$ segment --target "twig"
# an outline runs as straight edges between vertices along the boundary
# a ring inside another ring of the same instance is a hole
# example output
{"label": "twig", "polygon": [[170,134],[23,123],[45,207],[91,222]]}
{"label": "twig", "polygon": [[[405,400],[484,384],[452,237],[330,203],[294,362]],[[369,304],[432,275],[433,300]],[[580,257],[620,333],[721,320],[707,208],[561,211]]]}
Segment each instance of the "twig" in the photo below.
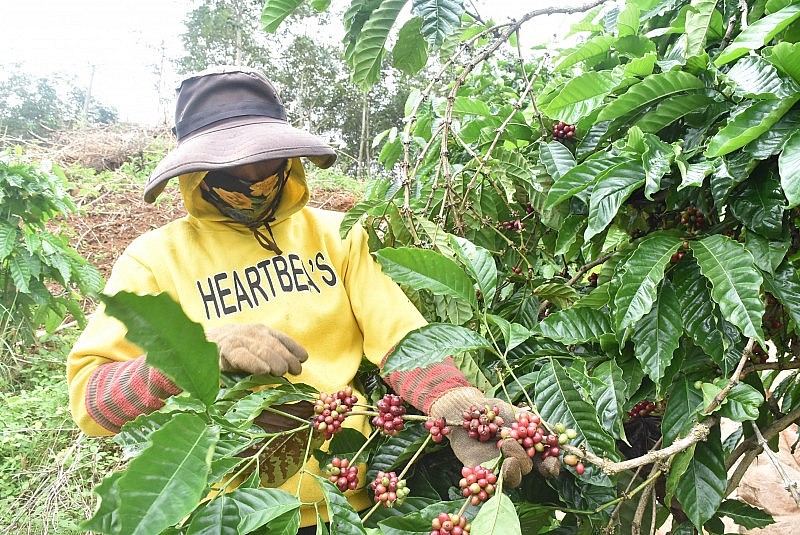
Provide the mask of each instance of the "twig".
{"label": "twig", "polygon": [[768,370],[791,370],[800,369],[800,361],[794,360],[789,362],[769,362],[749,365],[745,367],[741,374],[741,378],[745,377],[749,374],[753,372]]}
{"label": "twig", "polygon": [[651,451],[639,457],[619,462],[614,462],[596,455],[579,447],[572,446],[568,444],[563,445],[562,449],[596,465],[608,475],[614,475],[622,471],[636,468],[648,464],[659,462],[687,449],[694,444],[706,440],[711,428],[718,423],[718,418],[712,415],[701,422],[696,423],[684,437],[677,440],[667,447],[659,450]]}
{"label": "twig", "polygon": [[715,410],[724,400],[729,393],[740,381],[741,375],[745,365],[752,354],[755,340],[751,338],[748,341],[736,369],[726,385],[715,397],[701,413],[704,415],[709,414]]}
{"label": "twig", "polygon": [[[612,251],[579,268],[574,276],[564,284],[567,286],[571,286],[578,282],[586,272],[592,268],[605,262],[616,253]],[[551,304],[547,299],[541,303],[539,310],[539,315],[541,315]]]}
{"label": "twig", "polygon": [[755,423],[751,421],[751,425],[753,429],[758,442],[760,444],[761,448],[780,475],[784,483],[784,489],[790,494],[797,505],[800,506],[800,494],[798,491],[798,483],[790,478],[788,474],[768,445],[767,442]]}
{"label": "twig", "polygon": [[[640,497],[631,525],[632,535],[641,535],[641,527],[646,507],[651,495],[655,495],[654,489],[657,478],[661,475],[662,471],[661,467],[657,465],[654,465],[648,478],[651,482],[648,486],[644,488]],[[654,520],[655,516],[655,507],[653,507],[653,512],[651,516]],[[649,532],[652,533],[653,529]]]}

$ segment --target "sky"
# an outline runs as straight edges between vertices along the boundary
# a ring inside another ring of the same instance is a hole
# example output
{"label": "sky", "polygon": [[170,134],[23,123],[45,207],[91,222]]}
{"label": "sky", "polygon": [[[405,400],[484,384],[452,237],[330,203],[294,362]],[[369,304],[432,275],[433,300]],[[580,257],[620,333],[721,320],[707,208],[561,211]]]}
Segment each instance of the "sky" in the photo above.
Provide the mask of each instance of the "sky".
{"label": "sky", "polygon": [[[120,121],[144,124],[171,123],[171,104],[159,103],[158,80],[153,68],[165,58],[165,66],[169,69],[169,59],[181,54],[180,35],[184,30],[183,19],[194,4],[191,0],[0,0],[0,66],[21,63],[22,71],[37,76],[48,76],[57,71],[74,78],[77,85],[91,89],[91,94],[103,104],[117,109]],[[557,2],[553,0],[478,0],[480,14],[492,16],[499,22]],[[566,30],[561,18],[556,16],[536,21],[550,32],[557,27]],[[175,86],[177,78],[171,74],[160,81],[170,88]]]}

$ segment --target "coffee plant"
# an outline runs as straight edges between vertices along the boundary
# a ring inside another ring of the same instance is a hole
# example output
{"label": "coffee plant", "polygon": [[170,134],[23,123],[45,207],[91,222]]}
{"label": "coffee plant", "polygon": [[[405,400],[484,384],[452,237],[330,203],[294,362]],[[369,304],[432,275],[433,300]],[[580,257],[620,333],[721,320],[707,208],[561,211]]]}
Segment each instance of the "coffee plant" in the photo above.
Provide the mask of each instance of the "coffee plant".
{"label": "coffee plant", "polygon": [[68,312],[82,325],[84,317],[80,302],[81,297],[100,290],[103,282],[99,272],[69,246],[67,236],[46,224],[54,222],[57,217],[74,213],[78,210],[67,191],[65,175],[57,166],[38,165],[26,159],[21,150],[9,150],[0,155],[0,333],[5,341],[0,355],[8,350],[15,340],[25,343],[31,342],[37,329],[43,325],[49,332],[59,326]]}
{"label": "coffee plant", "polygon": [[[723,517],[751,530],[773,522],[764,511],[730,497],[761,447],[776,447],[778,434],[800,419],[798,326],[800,322],[800,211],[800,2],[789,0],[632,0],[535,9],[518,20],[497,23],[469,11],[460,0],[412,1],[411,17],[390,40],[406,0],[355,1],[344,15],[346,52],[355,81],[366,87],[376,82],[381,61],[388,57],[404,73],[430,69],[430,84],[408,98],[404,126],[379,134],[380,160],[395,177],[372,183],[365,198],[346,215],[341,232],[362,223],[383,270],[400,284],[431,323],[406,335],[387,359],[380,374],[412,369],[451,356],[474,385],[521,408],[522,422],[503,422],[493,440],[530,440],[535,468],[517,488],[458,485],[464,473],[452,455],[443,427],[457,428],[463,422],[432,422],[411,410],[393,415],[393,401],[337,413],[332,422],[361,413],[381,423],[368,438],[346,427],[322,446],[309,417],[280,433],[298,433],[322,467],[334,457],[368,465],[358,480],[381,491],[374,507],[359,515],[339,491],[347,482],[318,477],[334,533],[608,533],[652,530],[671,518],[671,533],[724,533]],[[302,401],[339,399],[273,378],[269,388],[252,392],[260,378],[220,378],[213,346],[204,343],[200,327],[182,322],[165,297],[105,297],[109,312],[127,322],[132,341],[152,350],[147,358],[186,391],[161,410],[130,423],[116,439],[132,452],[127,470],[110,475],[97,490],[102,502],[86,527],[102,533],[198,533],[219,525],[231,533],[248,533],[267,525],[271,533],[294,533],[300,519],[298,498],[247,478],[236,489],[201,502],[211,489],[254,469],[277,436],[252,423],[262,411]],[[551,13],[579,13],[568,44],[523,50],[519,37],[532,19]],[[261,22],[272,32],[302,1],[267,0]],[[463,407],[476,426],[489,433],[491,407]],[[387,392],[367,369],[362,390],[375,402]],[[179,338],[159,330],[175,324],[186,325]],[[736,430],[722,435],[723,418]]]}

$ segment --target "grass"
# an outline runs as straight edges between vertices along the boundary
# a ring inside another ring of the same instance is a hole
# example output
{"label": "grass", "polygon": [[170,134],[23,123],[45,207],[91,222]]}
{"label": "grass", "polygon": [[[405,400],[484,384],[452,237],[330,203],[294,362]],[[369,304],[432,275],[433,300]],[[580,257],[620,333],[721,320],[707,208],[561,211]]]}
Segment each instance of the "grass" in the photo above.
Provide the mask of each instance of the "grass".
{"label": "grass", "polygon": [[61,534],[82,533],[78,523],[90,516],[94,508],[93,488],[106,474],[115,470],[119,464],[119,453],[115,444],[109,440],[87,437],[80,432],[71,419],[65,377],[65,358],[78,332],[62,331],[37,345],[18,352],[15,363],[17,373],[12,380],[0,381],[0,533]]}

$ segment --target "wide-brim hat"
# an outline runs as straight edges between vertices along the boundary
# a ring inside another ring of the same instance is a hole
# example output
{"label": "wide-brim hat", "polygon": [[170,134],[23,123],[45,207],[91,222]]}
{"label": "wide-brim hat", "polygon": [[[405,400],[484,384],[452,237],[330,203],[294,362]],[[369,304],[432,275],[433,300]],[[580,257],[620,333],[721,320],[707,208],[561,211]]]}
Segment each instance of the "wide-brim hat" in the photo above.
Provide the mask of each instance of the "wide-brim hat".
{"label": "wide-brim hat", "polygon": [[145,187],[144,199],[151,204],[164,189],[169,179],[191,172],[215,170],[273,159],[306,157],[321,168],[331,167],[337,158],[334,149],[320,137],[294,127],[288,123],[284,107],[272,83],[261,73],[253,69],[237,67],[225,67],[206,71],[185,79],[178,88],[174,131],[177,138],[177,147],[166,155],[152,172]]}

